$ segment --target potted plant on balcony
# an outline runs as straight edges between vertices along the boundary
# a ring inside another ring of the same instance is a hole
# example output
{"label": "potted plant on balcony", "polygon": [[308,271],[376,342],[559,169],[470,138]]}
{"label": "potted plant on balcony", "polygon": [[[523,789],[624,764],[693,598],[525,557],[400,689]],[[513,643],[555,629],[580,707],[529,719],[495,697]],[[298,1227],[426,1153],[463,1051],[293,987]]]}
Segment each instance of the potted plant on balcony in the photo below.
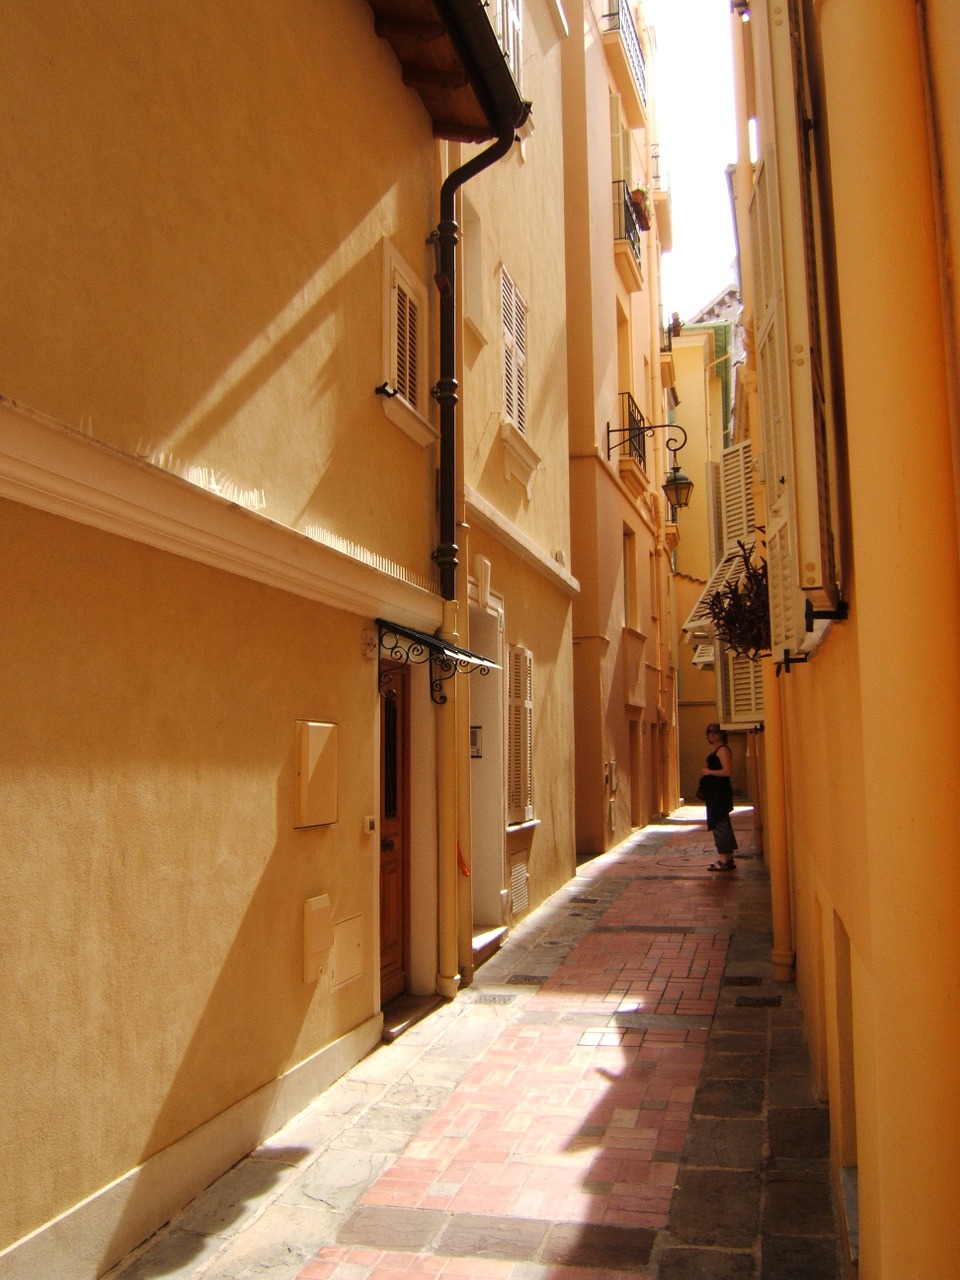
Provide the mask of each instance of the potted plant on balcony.
{"label": "potted plant on balcony", "polygon": [[630,198],[636,216],[641,229],[646,230],[650,229],[652,213],[652,207],[649,192],[647,186],[639,186],[630,191]]}

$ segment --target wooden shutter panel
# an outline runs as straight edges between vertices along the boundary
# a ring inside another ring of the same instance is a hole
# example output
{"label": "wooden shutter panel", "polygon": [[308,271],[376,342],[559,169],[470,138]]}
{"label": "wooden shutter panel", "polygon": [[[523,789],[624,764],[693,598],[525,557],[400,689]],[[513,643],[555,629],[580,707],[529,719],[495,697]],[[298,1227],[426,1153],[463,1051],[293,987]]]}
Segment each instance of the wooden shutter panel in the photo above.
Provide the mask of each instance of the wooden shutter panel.
{"label": "wooden shutter panel", "polygon": [[778,130],[779,177],[784,231],[783,246],[792,392],[795,490],[794,525],[799,585],[817,608],[832,608],[838,597],[830,505],[829,418],[820,327],[818,247],[818,221],[816,212],[814,151],[821,133],[809,125],[818,113],[808,103],[803,24],[796,0],[787,5],[789,22],[771,28],[771,56],[778,113],[784,122]]}
{"label": "wooden shutter panel", "polygon": [[512,645],[509,650],[508,665],[507,819],[511,824],[533,819],[533,696],[532,655],[529,651]]}
{"label": "wooden shutter panel", "polygon": [[723,543],[724,550],[731,550],[741,541],[748,544],[753,538],[755,530],[754,505],[751,481],[751,444],[747,441],[725,449],[721,456],[721,500]]}
{"label": "wooden shutter panel", "polygon": [[522,60],[522,21],[521,0],[504,0],[506,7],[506,27],[501,43],[514,78],[519,87],[521,78]]}
{"label": "wooden shutter panel", "polygon": [[526,363],[526,304],[506,270],[501,270],[501,289],[503,332],[503,417],[520,431],[525,433],[526,423],[527,374]]}
{"label": "wooden shutter panel", "polygon": [[803,608],[800,598],[796,560],[792,552],[793,492],[791,389],[786,348],[787,332],[780,245],[779,202],[773,148],[767,148],[758,165],[749,211],[754,264],[756,331],[756,352],[763,447],[763,470],[767,504],[766,519],[767,558],[771,613],[771,645],[777,659],[784,649],[798,650],[804,639]]}
{"label": "wooden shutter panel", "polygon": [[770,601],[771,645],[774,658],[779,659],[785,649],[796,650],[805,636],[802,598],[796,584],[795,558],[792,551],[789,523],[783,520],[767,538],[768,580]]}
{"label": "wooden shutter panel", "polygon": [[624,130],[621,98],[619,94],[611,93],[609,99],[611,160],[613,181],[626,181],[629,176],[624,170],[623,134]]}
{"label": "wooden shutter panel", "polygon": [[525,432],[526,424],[526,309],[524,301],[514,288],[515,312],[515,322],[514,326],[516,363],[516,425],[521,432]]}
{"label": "wooden shutter panel", "polygon": [[414,408],[418,408],[419,365],[418,361],[419,339],[419,309],[416,301],[405,286],[401,278],[395,276],[394,293],[395,297],[394,316],[395,330],[394,353],[395,362],[394,383],[399,394]]}
{"label": "wooden shutter panel", "polygon": [[726,549],[723,533],[722,508],[722,489],[721,464],[709,461],[706,465],[707,485],[708,527],[711,564],[716,564],[722,557]]}
{"label": "wooden shutter panel", "polygon": [[516,414],[516,394],[515,390],[516,376],[515,334],[514,330],[515,320],[514,285],[506,271],[501,271],[503,342],[504,348],[503,387],[503,398],[504,416],[508,422],[515,422]]}

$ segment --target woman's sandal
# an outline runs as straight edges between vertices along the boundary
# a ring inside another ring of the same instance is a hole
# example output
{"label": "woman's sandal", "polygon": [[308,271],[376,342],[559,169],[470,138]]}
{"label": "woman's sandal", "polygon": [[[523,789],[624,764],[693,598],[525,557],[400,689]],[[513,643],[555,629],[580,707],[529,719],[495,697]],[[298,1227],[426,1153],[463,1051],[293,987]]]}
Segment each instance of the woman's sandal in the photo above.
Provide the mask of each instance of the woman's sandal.
{"label": "woman's sandal", "polygon": [[708,866],[708,871],[715,872],[726,872],[736,870],[736,864],[733,858],[724,860],[720,860]]}

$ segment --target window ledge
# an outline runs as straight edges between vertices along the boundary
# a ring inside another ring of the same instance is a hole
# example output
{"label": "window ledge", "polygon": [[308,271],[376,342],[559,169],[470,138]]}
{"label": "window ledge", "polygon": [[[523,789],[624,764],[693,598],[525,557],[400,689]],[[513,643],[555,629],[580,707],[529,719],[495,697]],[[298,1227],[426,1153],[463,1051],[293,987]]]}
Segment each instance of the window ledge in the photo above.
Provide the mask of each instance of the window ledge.
{"label": "window ledge", "polygon": [[420,414],[400,395],[381,398],[382,407],[387,418],[421,447],[425,447],[436,442],[439,437],[438,432],[429,421]]}
{"label": "window ledge", "polygon": [[507,834],[518,833],[533,829],[541,825],[542,820],[534,818],[514,823],[509,823],[506,828]]}
{"label": "window ledge", "polygon": [[513,478],[518,480],[525,489],[527,498],[531,498],[533,483],[542,460],[523,435],[513,423],[502,420],[500,433],[504,446],[504,472],[507,479]]}

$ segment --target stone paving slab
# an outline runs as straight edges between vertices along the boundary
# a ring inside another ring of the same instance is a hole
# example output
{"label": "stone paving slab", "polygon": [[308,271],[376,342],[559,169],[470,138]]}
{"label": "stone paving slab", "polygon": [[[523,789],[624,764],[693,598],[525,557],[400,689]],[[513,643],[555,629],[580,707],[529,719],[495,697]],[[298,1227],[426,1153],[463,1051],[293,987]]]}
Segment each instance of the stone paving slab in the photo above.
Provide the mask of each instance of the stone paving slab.
{"label": "stone paving slab", "polygon": [[110,1273],[110,1280],[406,1280],[422,1276],[464,1280],[760,1280],[838,1280],[842,1274],[827,1160],[828,1115],[814,1095],[796,990],[771,978],[768,884],[762,860],[752,851],[750,813],[734,814],[741,851],[737,875],[718,878],[705,870],[715,854],[701,822],[677,820],[644,830],[618,849],[583,864],[567,886],[515,928],[502,949],[477,972],[473,986],[355,1066],[300,1116],[214,1185],[142,1249]]}

